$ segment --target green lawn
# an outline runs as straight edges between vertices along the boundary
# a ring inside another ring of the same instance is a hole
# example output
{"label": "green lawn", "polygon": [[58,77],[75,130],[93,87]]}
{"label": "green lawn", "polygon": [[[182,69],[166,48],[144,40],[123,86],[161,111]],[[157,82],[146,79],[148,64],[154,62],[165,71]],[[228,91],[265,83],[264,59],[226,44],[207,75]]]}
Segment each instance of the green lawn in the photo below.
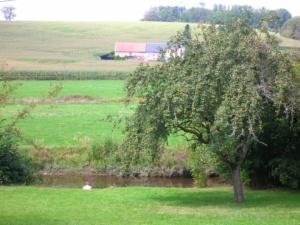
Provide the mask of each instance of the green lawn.
{"label": "green lawn", "polygon": [[82,80],[80,81],[17,81],[13,83],[20,84],[13,94],[13,96],[17,98],[32,97],[46,97],[49,90],[55,86],[59,84],[62,88],[61,93],[60,91],[59,96],[86,96],[107,98],[111,99],[125,97],[124,86],[124,81],[120,80]]}
{"label": "green lawn", "polygon": [[[39,105],[34,109],[29,117],[20,121],[17,125],[26,139],[35,140],[50,148],[72,146],[78,145],[78,141],[81,139],[87,138],[91,140],[91,142],[100,142],[111,138],[116,142],[120,142],[124,136],[123,130],[125,117],[130,115],[134,107],[133,105],[126,105],[123,103],[108,103],[106,104],[73,104]],[[169,140],[169,146],[173,148],[179,148],[185,145],[185,140],[180,136],[173,135]],[[14,115],[19,111],[23,109],[25,105],[10,105],[3,109],[7,115]]]}
{"label": "green lawn", "polygon": [[[77,144],[75,141],[79,138],[88,137],[100,141],[109,138],[114,138],[112,139],[119,142],[122,137],[122,133],[123,123],[113,131],[114,121],[118,121],[118,118],[123,118],[131,112],[130,108],[121,103],[109,103],[107,104],[60,104],[52,106],[53,105],[39,105],[34,109],[29,117],[19,122],[18,125],[22,132],[24,137],[35,140],[39,140],[49,147],[72,145]],[[24,107],[23,105],[10,105],[5,108],[5,113],[8,115],[13,115]],[[111,122],[107,120],[108,116],[113,116],[113,121]]]}
{"label": "green lawn", "polygon": [[246,191],[246,203],[241,206],[232,202],[232,188],[191,189],[169,188],[146,188],[140,187],[97,189],[88,192],[78,189],[56,189],[29,187],[0,187],[0,196],[2,207],[0,207],[0,225],[101,225],[126,225],[142,224],[163,225],[187,225],[191,224],[204,225],[295,225],[300,223],[300,194],[283,191]]}
{"label": "green lawn", "polygon": [[[134,105],[127,105],[122,102],[115,102],[115,100],[120,100],[125,97],[124,85],[124,81],[118,80],[90,80],[86,81],[14,81],[17,87],[13,94],[13,97],[25,100],[46,97],[49,90],[56,85],[62,85],[63,88],[58,96],[70,97],[74,96],[89,97],[95,97],[105,100],[105,102],[93,103],[93,99],[86,99],[82,102],[74,97],[73,102],[63,102],[56,104],[38,104],[29,117],[19,122],[18,125],[26,139],[35,140],[50,148],[70,146],[78,145],[78,139],[89,138],[91,142],[98,141],[100,142],[108,138],[112,138],[116,142],[120,142],[124,136],[123,131],[125,117],[132,113]],[[27,106],[22,104],[11,104],[0,111],[7,115],[14,115]],[[169,141],[170,147],[179,148],[185,144],[184,138],[180,137],[172,136]],[[108,120],[108,116],[113,118]],[[120,119],[121,123],[117,123]]]}

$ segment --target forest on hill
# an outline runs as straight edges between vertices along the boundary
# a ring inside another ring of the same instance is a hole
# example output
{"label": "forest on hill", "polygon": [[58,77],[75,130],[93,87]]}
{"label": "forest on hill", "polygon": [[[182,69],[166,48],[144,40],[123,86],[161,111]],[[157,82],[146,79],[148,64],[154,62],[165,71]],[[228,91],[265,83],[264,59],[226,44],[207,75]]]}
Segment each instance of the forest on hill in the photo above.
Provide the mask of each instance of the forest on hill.
{"label": "forest on hill", "polygon": [[224,24],[229,24],[236,20],[240,18],[246,19],[251,26],[255,27],[259,27],[264,24],[266,26],[271,29],[277,29],[280,27],[282,27],[285,22],[292,18],[291,13],[285,9],[271,10],[264,8],[256,9],[250,6],[244,5],[236,5],[231,7],[221,4],[215,4],[213,9],[207,9],[203,4],[198,7],[187,8],[178,6],[163,6],[153,7],[148,10],[145,14],[143,20],[146,21],[156,21],[179,22],[196,22],[201,23]]}

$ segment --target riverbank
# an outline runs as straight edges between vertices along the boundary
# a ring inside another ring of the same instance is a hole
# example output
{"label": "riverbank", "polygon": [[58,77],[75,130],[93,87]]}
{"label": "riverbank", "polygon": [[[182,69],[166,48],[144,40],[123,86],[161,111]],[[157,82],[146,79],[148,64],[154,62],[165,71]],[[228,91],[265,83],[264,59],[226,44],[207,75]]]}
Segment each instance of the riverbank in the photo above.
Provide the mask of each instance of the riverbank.
{"label": "riverbank", "polygon": [[246,190],[246,204],[240,205],[233,202],[232,187],[223,187],[203,189],[189,188],[153,188],[137,187],[94,189],[90,192],[79,189],[59,189],[28,187],[0,187],[0,197],[2,206],[0,210],[0,225],[6,225],[10,224],[17,225],[65,225],[69,224],[84,225],[128,224],[133,225],[137,224],[174,225],[191,224],[204,225],[241,225],[294,225],[300,222],[300,194],[284,191],[258,191]]}
{"label": "riverbank", "polygon": [[182,177],[145,177],[123,176],[118,176],[100,173],[50,173],[44,173],[36,183],[37,186],[45,187],[64,188],[81,188],[87,181],[94,188],[100,188],[123,187],[137,186],[152,187],[171,187],[190,188],[194,186],[194,181],[192,178]]}

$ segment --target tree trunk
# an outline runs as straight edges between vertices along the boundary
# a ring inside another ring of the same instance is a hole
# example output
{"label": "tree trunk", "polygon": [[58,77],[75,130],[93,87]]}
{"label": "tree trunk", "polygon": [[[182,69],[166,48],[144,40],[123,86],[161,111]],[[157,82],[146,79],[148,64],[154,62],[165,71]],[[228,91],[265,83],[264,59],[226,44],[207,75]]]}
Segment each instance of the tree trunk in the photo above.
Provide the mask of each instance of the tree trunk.
{"label": "tree trunk", "polygon": [[237,167],[232,168],[232,176],[234,191],[234,198],[237,203],[242,203],[244,201],[243,184],[241,178],[241,173],[240,175],[241,167],[239,166],[235,166]]}

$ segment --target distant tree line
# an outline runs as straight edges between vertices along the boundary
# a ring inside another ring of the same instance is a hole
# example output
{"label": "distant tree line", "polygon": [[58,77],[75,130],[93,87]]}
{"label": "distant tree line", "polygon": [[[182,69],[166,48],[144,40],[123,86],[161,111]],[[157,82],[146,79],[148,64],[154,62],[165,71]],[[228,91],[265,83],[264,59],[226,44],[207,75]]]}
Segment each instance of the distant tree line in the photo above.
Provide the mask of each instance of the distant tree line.
{"label": "distant tree line", "polygon": [[207,9],[203,7],[194,7],[188,9],[184,7],[174,6],[162,6],[154,7],[148,10],[145,14],[143,20],[146,21],[155,21],[178,22],[198,22],[218,24],[226,24],[231,23],[236,20],[240,18],[246,19],[249,25],[253,27],[259,27],[262,25],[264,25],[271,29],[277,29],[280,27],[288,20],[292,17],[290,12],[286,9],[270,10],[264,8],[256,9],[250,6],[244,5],[237,5],[230,7],[221,4],[217,4],[211,9]]}

